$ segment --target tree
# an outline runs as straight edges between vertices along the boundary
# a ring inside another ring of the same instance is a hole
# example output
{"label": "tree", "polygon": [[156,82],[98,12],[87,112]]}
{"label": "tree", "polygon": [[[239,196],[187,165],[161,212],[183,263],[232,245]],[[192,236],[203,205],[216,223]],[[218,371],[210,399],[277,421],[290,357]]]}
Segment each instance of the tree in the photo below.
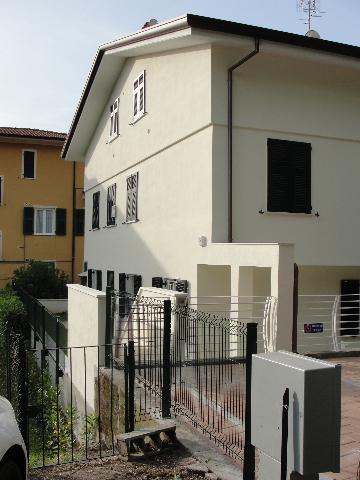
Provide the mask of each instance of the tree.
{"label": "tree", "polygon": [[23,289],[36,298],[41,298],[45,299],[54,298],[67,298],[67,289],[66,285],[69,281],[67,275],[62,271],[45,262],[30,260],[28,264],[14,271],[12,282],[18,287]]}

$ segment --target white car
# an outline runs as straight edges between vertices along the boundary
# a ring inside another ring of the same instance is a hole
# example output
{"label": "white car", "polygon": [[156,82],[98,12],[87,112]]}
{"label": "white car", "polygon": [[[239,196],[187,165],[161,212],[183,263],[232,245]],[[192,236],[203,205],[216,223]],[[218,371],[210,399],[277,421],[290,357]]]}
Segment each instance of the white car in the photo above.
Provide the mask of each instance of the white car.
{"label": "white car", "polygon": [[14,411],[9,401],[0,396],[0,480],[26,480],[28,467],[26,448],[15,417]]}

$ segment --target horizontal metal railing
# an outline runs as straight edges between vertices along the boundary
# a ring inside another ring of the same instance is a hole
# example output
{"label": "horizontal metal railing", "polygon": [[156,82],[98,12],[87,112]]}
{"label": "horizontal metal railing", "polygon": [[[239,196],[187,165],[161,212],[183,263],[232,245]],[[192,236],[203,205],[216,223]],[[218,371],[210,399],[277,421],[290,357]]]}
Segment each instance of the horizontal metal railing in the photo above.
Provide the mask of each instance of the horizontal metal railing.
{"label": "horizontal metal railing", "polygon": [[360,295],[355,295],[299,295],[298,308],[297,348],[300,353],[313,353],[336,352],[355,350],[360,350]]}
{"label": "horizontal metal railing", "polygon": [[268,296],[200,296],[191,298],[188,303],[190,307],[200,311],[213,313],[224,318],[228,318],[231,325],[235,325],[236,322],[247,323],[257,323],[258,327],[258,351],[270,351],[276,349],[277,323],[277,301],[276,297]]}

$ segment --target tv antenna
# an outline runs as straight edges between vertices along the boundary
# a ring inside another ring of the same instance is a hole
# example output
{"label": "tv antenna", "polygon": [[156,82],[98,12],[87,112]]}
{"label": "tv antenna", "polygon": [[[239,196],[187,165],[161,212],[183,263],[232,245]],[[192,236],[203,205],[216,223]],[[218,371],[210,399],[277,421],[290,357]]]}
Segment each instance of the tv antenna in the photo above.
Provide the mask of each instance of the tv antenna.
{"label": "tv antenna", "polygon": [[320,4],[320,0],[297,0],[298,10],[305,16],[299,20],[302,20],[308,27],[308,31],[312,31],[312,22],[313,18],[321,18],[325,12],[321,10]]}

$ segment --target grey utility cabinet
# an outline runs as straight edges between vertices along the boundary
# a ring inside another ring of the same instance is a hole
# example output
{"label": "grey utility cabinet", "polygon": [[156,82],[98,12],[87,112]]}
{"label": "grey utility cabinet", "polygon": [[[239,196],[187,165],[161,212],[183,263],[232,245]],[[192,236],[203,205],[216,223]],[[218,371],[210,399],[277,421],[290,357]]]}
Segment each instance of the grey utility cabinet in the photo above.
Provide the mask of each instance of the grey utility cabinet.
{"label": "grey utility cabinet", "polygon": [[251,436],[252,444],[260,450],[260,471],[266,469],[268,480],[273,477],[279,479],[281,452],[282,422],[282,400],[285,389],[289,388],[290,400],[289,404],[288,445],[288,473],[297,472],[305,478],[317,478],[316,474],[323,472],[340,472],[340,434],[341,412],[341,367],[335,364],[287,352],[275,352],[253,355],[252,386],[252,431]]}

